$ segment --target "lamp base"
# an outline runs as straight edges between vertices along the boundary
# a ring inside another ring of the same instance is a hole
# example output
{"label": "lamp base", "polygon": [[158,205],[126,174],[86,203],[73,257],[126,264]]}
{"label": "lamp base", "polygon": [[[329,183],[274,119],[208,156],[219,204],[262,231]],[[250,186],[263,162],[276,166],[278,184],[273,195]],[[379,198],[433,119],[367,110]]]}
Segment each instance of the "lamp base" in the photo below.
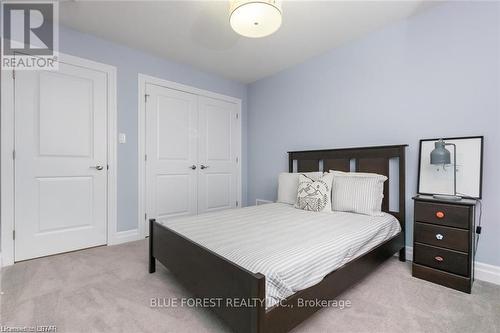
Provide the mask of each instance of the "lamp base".
{"label": "lamp base", "polygon": [[442,195],[436,194],[432,196],[434,199],[445,200],[454,201],[458,201],[462,200],[462,197],[454,195]]}

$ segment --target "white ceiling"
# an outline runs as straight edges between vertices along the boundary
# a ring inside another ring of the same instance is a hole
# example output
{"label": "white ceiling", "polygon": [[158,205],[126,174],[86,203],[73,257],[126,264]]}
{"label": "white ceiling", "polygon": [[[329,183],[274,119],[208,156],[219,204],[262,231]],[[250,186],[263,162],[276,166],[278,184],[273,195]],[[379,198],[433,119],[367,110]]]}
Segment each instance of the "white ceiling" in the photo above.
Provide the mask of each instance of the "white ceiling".
{"label": "white ceiling", "polygon": [[60,19],[61,23],[74,29],[91,34],[163,57],[181,63],[187,64],[208,72],[246,83],[252,82],[277,72],[386,25],[414,14],[426,6],[425,0],[396,1],[283,1],[283,24],[275,34],[261,39],[252,39],[239,36],[229,27],[229,1],[70,1],[60,3]]}

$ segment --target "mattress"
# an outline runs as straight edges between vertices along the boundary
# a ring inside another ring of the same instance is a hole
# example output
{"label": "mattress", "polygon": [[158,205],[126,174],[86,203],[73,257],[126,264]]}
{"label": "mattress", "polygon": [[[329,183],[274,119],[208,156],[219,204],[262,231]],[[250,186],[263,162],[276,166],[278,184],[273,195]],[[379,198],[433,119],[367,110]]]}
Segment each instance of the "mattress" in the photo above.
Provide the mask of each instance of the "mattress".
{"label": "mattress", "polygon": [[401,230],[398,220],[392,215],[385,213],[381,216],[371,216],[342,212],[313,212],[296,209],[290,204],[274,203],[237,209],[233,209],[193,216],[165,219],[159,219],[158,222],[248,270],[255,273],[260,273],[266,276],[266,307],[271,307],[295,293],[318,283],[328,274],[350,261],[362,255],[387,240],[398,234]]}

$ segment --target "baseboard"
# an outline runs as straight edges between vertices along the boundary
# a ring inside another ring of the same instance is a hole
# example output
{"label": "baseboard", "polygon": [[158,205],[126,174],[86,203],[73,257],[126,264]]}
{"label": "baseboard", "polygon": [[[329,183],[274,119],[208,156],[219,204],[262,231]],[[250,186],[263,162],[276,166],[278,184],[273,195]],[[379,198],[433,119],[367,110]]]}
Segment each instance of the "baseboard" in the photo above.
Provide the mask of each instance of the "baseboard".
{"label": "baseboard", "polygon": [[492,283],[499,285],[500,285],[500,267],[492,265],[479,262],[475,261],[475,279]]}
{"label": "baseboard", "polygon": [[[475,266],[474,276],[476,280],[484,281],[500,285],[500,266],[496,266],[476,261]],[[406,249],[406,258],[409,262],[413,260],[413,247],[407,246]]]}
{"label": "baseboard", "polygon": [[131,230],[121,231],[114,234],[109,244],[107,245],[115,245],[128,242],[135,241],[140,239],[140,234],[138,229],[133,229]]}
{"label": "baseboard", "polygon": [[409,261],[413,261],[413,247],[411,247],[407,246],[406,249],[406,259]]}
{"label": "baseboard", "polygon": [[258,205],[256,206],[270,203],[273,203],[273,201],[262,199],[256,199],[256,203],[254,204]]}

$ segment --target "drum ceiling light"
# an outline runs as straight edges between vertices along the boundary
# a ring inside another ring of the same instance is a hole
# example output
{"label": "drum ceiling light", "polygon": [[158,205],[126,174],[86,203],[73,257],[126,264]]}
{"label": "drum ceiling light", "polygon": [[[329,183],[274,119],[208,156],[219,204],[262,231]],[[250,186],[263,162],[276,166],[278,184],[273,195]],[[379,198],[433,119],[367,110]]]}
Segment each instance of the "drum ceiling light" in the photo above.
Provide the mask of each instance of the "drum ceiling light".
{"label": "drum ceiling light", "polygon": [[281,1],[273,0],[232,0],[230,8],[230,25],[234,31],[243,36],[253,38],[258,38],[270,35],[280,28],[282,21],[282,16]]}

